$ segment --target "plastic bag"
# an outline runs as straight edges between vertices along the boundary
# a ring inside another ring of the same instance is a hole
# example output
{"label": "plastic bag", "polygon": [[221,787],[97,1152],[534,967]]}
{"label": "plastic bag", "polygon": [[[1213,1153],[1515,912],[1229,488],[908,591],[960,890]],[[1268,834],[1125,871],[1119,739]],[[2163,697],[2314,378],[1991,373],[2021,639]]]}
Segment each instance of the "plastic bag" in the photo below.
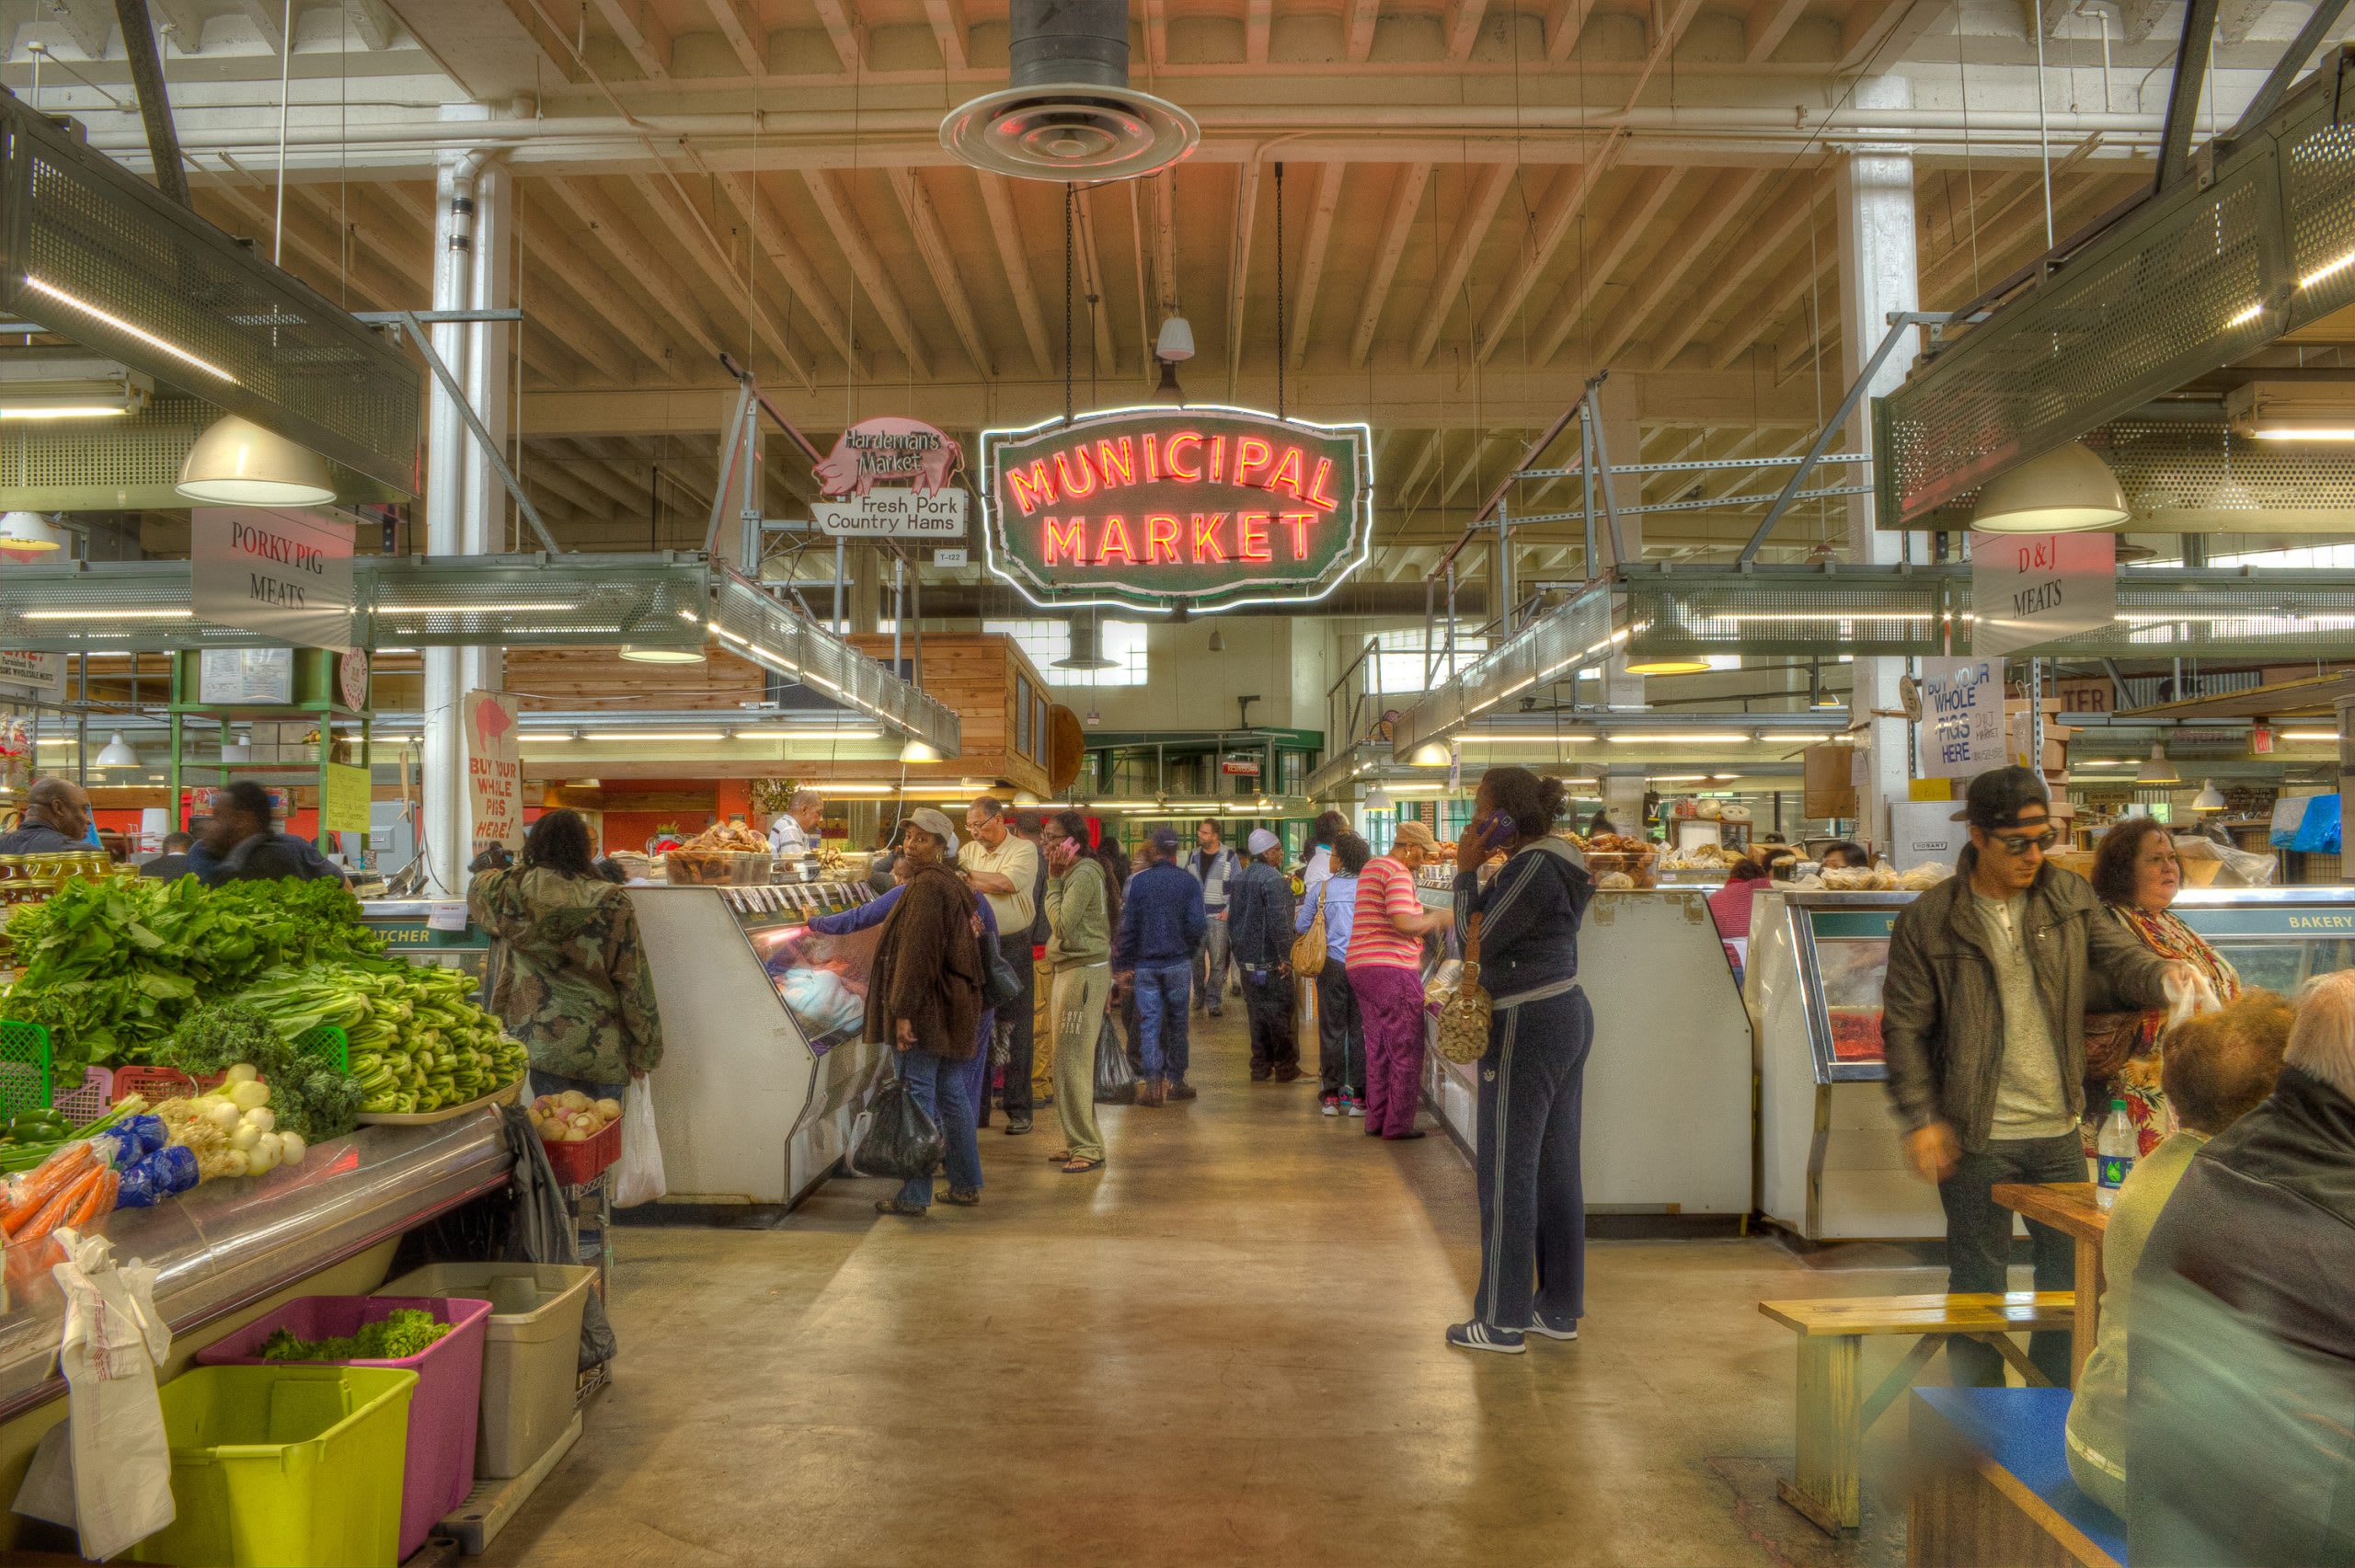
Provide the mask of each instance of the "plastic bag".
{"label": "plastic bag", "polygon": [[936,1120],[919,1103],[895,1065],[879,1086],[860,1119],[847,1162],[856,1173],[907,1181],[929,1175],[944,1155],[945,1142]]}
{"label": "plastic bag", "polygon": [[664,1166],[657,1135],[649,1080],[644,1076],[632,1079],[626,1095],[622,1127],[622,1149],[615,1166],[613,1198],[616,1207],[629,1207],[660,1199],[667,1191]]}
{"label": "plastic bag", "polygon": [[68,1385],[69,1420],[46,1434],[13,1505],[17,1512],[77,1528],[83,1554],[93,1560],[109,1559],[175,1521],[170,1451],[156,1387],[155,1371],[169,1355],[172,1335],[152,1299],[155,1271],[139,1259],[118,1268],[110,1242],[63,1229],[56,1234],[67,1255],[52,1272],[68,1302],[59,1357]]}
{"label": "plastic bag", "polygon": [[2161,1035],[2200,1013],[2220,1010],[2222,1002],[2208,979],[2195,970],[2185,970],[2192,982],[2174,997],[2160,1030]]}
{"label": "plastic bag", "polygon": [[1094,1081],[1094,1100],[1099,1104],[1127,1104],[1132,1101],[1140,1079],[1108,1016],[1102,1023],[1097,1043]]}

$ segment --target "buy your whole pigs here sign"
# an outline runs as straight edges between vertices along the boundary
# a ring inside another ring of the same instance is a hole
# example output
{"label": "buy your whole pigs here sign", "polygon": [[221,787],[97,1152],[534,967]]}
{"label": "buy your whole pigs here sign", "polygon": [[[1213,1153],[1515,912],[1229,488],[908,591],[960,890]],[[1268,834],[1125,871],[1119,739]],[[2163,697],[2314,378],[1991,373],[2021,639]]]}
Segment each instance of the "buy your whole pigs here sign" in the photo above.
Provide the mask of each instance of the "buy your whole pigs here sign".
{"label": "buy your whole pigs here sign", "polygon": [[1303,602],[1323,598],[1363,563],[1370,544],[1373,493],[1370,430],[1363,425],[1325,425],[1239,408],[1191,406],[1123,409],[982,434],[983,532],[990,568],[1036,604],[1101,604],[1212,610],[1247,603]]}

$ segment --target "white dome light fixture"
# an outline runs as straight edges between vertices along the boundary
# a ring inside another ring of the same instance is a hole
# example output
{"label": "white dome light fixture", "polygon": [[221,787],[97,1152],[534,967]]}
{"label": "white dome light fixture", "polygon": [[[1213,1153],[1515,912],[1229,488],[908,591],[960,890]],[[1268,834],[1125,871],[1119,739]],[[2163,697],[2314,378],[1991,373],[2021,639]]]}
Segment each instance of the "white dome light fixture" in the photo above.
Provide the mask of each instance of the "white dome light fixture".
{"label": "white dome light fixture", "polygon": [[1446,768],[1453,761],[1450,748],[1444,742],[1433,741],[1419,747],[1408,759],[1411,766],[1425,768]]}
{"label": "white dome light fixture", "polygon": [[2116,475],[2099,456],[2077,442],[2069,442],[2000,475],[1980,489],[1970,525],[1977,531],[2002,533],[2029,533],[2095,531],[2112,528],[2128,521],[2131,512]]}
{"label": "white dome light fixture", "polygon": [[2137,785],[2167,785],[2181,783],[2177,770],[2168,758],[2163,745],[2154,745],[2150,757],[2138,768],[2135,777]]}
{"label": "white dome light fixture", "polygon": [[57,551],[63,546],[63,532],[43,514],[28,510],[11,510],[0,515],[0,555],[21,556]]}
{"label": "white dome light fixture", "polygon": [[900,754],[900,761],[905,763],[925,763],[941,761],[944,756],[938,750],[919,738],[910,737],[902,745]]}
{"label": "white dome light fixture", "polygon": [[1369,792],[1364,801],[1365,809],[1378,811],[1391,809],[1395,801],[1386,790],[1378,783]]}
{"label": "white dome light fixture", "polygon": [[646,646],[625,643],[618,651],[618,657],[626,661],[656,665],[689,665],[707,662],[706,655],[701,647],[659,646]]}
{"label": "white dome light fixture", "polygon": [[2212,779],[2204,784],[2202,788],[2193,802],[2193,809],[2201,812],[2215,812],[2226,809],[2227,804],[2224,796]]}
{"label": "white dome light fixture", "polygon": [[176,489],[190,500],[222,505],[304,506],[332,502],[336,493],[326,460],[314,451],[239,417],[224,416],[201,434],[184,460]]}
{"label": "white dome light fixture", "polygon": [[136,767],[140,765],[140,759],[127,742],[122,733],[118,731],[111,734],[107,744],[94,760],[94,765],[99,768]]}

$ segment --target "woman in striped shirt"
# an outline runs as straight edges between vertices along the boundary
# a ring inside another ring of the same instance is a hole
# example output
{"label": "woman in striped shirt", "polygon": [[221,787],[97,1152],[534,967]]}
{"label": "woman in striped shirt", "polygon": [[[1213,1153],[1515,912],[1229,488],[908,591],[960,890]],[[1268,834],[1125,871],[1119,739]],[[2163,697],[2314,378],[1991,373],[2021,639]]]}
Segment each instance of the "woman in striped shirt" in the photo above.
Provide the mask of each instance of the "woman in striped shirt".
{"label": "woman in striped shirt", "polygon": [[1346,965],[1349,982],[1358,1002],[1366,1056],[1365,1129],[1368,1134],[1394,1139],[1423,1137],[1414,1127],[1425,1044],[1424,994],[1421,978],[1424,935],[1449,924],[1450,914],[1425,910],[1417,890],[1415,874],[1437,849],[1431,830],[1418,820],[1400,822],[1391,852],[1370,860],[1358,879]]}

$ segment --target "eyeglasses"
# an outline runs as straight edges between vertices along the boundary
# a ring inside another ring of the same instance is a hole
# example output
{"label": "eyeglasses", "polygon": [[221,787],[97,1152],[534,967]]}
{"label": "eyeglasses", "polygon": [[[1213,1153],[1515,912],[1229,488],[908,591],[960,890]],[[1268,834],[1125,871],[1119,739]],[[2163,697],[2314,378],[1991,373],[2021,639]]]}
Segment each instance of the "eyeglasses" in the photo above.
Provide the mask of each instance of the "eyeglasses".
{"label": "eyeglasses", "polygon": [[2058,830],[2049,829],[2039,835],[2012,834],[1993,834],[1993,839],[2009,855],[2017,856],[2025,854],[2031,849],[2049,852],[2059,841],[2061,836]]}

